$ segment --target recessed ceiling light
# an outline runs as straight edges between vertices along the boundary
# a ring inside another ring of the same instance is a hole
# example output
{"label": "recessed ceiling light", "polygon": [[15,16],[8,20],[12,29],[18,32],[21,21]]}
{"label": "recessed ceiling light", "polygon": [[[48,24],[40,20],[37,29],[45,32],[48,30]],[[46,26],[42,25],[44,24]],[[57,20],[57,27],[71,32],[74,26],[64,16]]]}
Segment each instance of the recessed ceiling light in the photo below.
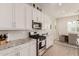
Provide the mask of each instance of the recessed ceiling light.
{"label": "recessed ceiling light", "polygon": [[62,3],[58,3],[59,6],[62,6]]}

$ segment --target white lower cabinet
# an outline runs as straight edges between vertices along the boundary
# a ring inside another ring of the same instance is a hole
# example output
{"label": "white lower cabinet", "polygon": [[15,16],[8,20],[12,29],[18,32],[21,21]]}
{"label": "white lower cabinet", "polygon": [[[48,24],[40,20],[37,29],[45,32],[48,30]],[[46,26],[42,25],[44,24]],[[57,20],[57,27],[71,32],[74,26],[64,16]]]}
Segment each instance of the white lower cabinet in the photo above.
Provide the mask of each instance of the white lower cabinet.
{"label": "white lower cabinet", "polygon": [[6,49],[0,51],[0,56],[19,56],[20,55],[19,51],[19,47],[17,46],[18,47],[14,47]]}
{"label": "white lower cabinet", "polygon": [[53,38],[50,36],[48,36],[46,40],[46,48],[48,48],[53,45]]}
{"label": "white lower cabinet", "polygon": [[33,40],[29,42],[18,46],[6,49],[0,51],[0,56],[36,56],[36,40]]}
{"label": "white lower cabinet", "polygon": [[29,56],[30,55],[29,51],[30,53],[29,49],[29,45],[31,44],[26,43],[25,45],[24,43],[21,47],[20,54],[20,56]]}
{"label": "white lower cabinet", "polygon": [[12,52],[6,55],[3,56],[20,56],[20,52]]}
{"label": "white lower cabinet", "polygon": [[30,56],[36,56],[36,40],[34,40],[30,42]]}
{"label": "white lower cabinet", "polygon": [[23,56],[36,56],[36,40],[33,40],[28,43],[21,45],[20,55]]}

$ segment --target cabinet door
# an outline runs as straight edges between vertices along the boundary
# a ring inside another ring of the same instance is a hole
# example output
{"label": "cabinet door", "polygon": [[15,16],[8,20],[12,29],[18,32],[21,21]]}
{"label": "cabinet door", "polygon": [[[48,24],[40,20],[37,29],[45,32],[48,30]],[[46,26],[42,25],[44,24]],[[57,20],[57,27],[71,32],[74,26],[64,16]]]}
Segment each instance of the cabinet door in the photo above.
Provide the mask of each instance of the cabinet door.
{"label": "cabinet door", "polygon": [[12,52],[8,54],[4,55],[7,56],[20,56],[20,52],[14,52],[16,51]]}
{"label": "cabinet door", "polygon": [[41,22],[41,19],[42,13],[38,10],[34,8],[33,9],[33,20],[36,22]]}
{"label": "cabinet door", "polygon": [[1,50],[0,52],[0,56],[19,56],[20,55],[19,51],[19,47],[17,46],[15,47],[13,47]]}
{"label": "cabinet door", "polygon": [[44,16],[45,28],[46,30],[50,30],[50,25],[52,25],[52,22],[50,18],[46,15],[44,15]]}
{"label": "cabinet door", "polygon": [[42,14],[38,9],[37,11],[37,18],[38,16],[37,20],[38,22],[42,22]]}
{"label": "cabinet door", "polygon": [[12,4],[11,4],[4,3],[0,4],[0,28],[11,28],[12,26]]}
{"label": "cabinet door", "polygon": [[41,29],[47,30],[48,28],[47,29],[48,23],[48,17],[44,14],[42,14],[42,20],[43,28]]}
{"label": "cabinet door", "polygon": [[48,48],[53,45],[53,39],[50,35],[49,37],[47,37],[46,42],[47,44],[46,43],[46,48]]}
{"label": "cabinet door", "polygon": [[45,27],[45,16],[43,12],[42,14],[42,28],[44,31]]}
{"label": "cabinet door", "polygon": [[38,21],[37,10],[38,9],[33,8],[33,20],[37,22]]}
{"label": "cabinet door", "polygon": [[30,50],[29,48],[30,52],[30,56],[36,56],[36,40],[32,40],[30,43]]}
{"label": "cabinet door", "polygon": [[22,56],[36,56],[36,40],[33,40],[28,43],[21,45],[20,54]]}
{"label": "cabinet door", "polygon": [[45,15],[45,29],[48,30],[48,27],[49,23],[47,15]]}
{"label": "cabinet door", "polygon": [[31,6],[27,5],[26,5],[25,9],[26,7],[25,15],[26,13],[26,29],[28,30],[32,30],[32,26],[33,14],[33,8]]}
{"label": "cabinet door", "polygon": [[23,56],[29,56],[30,53],[28,52],[30,52],[29,49],[30,46],[28,42],[27,44],[25,44],[21,45],[20,55]]}
{"label": "cabinet door", "polygon": [[15,4],[14,7],[14,17],[15,23],[14,23],[16,28],[25,29],[25,4],[19,3],[17,4]]}

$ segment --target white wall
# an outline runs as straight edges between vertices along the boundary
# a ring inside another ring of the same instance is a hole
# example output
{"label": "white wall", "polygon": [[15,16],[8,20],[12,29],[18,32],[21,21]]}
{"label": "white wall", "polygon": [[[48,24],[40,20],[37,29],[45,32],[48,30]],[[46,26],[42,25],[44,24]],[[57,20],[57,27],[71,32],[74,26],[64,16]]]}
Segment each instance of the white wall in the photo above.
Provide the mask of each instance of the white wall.
{"label": "white wall", "polygon": [[57,19],[57,30],[59,35],[61,35],[66,34],[64,35],[68,34],[67,28],[67,24],[69,21],[78,20],[78,17],[76,16],[68,16],[70,17],[65,17]]}

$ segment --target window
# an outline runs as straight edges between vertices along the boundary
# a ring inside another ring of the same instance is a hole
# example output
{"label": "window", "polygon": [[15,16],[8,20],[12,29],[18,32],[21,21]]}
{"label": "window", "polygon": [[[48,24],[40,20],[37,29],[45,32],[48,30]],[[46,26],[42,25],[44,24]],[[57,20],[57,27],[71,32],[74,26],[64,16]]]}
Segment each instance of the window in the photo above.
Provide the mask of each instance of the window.
{"label": "window", "polygon": [[77,29],[77,26],[77,24],[78,26],[77,21],[71,21],[67,23],[68,31],[69,32],[77,32],[77,30],[78,29],[79,32],[79,27]]}

